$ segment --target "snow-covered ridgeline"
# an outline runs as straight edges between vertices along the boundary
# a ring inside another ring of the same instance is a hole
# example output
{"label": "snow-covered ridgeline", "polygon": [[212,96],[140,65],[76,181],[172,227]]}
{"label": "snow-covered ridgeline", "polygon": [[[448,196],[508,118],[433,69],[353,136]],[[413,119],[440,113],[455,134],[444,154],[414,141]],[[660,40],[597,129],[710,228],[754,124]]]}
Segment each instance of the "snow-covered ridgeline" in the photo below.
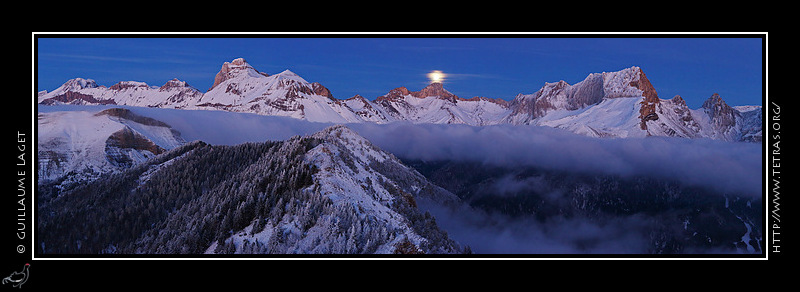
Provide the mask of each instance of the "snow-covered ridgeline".
{"label": "snow-covered ridgeline", "polygon": [[[613,72],[593,73],[573,86],[563,81],[545,83],[540,90],[532,94],[520,94],[510,101],[477,97],[469,99],[459,98],[443,88],[441,83],[432,83],[419,91],[411,91],[403,87],[395,88],[385,95],[372,100],[359,96],[343,99],[334,98],[330,90],[315,81],[311,83],[289,70],[272,75],[257,71],[241,57],[224,64],[215,78],[214,86],[204,93],[179,80],[171,80],[159,88],[139,82],[121,82],[110,87],[99,86],[93,80],[78,78],[69,81],[54,91],[39,93],[38,102],[43,105],[64,104],[108,104],[198,110],[216,110],[288,117],[315,122],[330,123],[386,123],[405,121],[415,123],[489,125],[507,123],[517,125],[529,124],[558,127],[578,133],[606,137],[673,136],[693,138],[702,137],[731,141],[761,141],[760,106],[729,107],[713,95],[711,104],[722,110],[689,109],[681,99],[660,99],[641,68],[635,66]],[[628,99],[628,102],[614,102],[619,98]]]}

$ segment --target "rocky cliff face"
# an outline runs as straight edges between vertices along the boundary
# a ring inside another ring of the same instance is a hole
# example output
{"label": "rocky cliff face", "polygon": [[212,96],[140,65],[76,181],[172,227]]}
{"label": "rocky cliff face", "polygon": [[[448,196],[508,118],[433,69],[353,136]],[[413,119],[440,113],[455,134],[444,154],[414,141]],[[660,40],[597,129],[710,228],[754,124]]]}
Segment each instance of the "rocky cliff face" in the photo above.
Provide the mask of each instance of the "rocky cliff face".
{"label": "rocky cliff face", "polygon": [[633,87],[639,89],[642,93],[643,99],[641,103],[640,113],[639,117],[641,120],[640,126],[642,130],[647,130],[646,121],[658,120],[658,116],[656,112],[656,107],[661,102],[654,88],[642,70],[638,68],[638,78],[634,78],[629,84]]}
{"label": "rocky cliff face", "polygon": [[106,158],[112,165],[121,169],[125,169],[164,152],[164,148],[160,147],[143,135],[138,133],[129,127],[126,127],[110,135],[106,140],[106,144],[105,148]]}

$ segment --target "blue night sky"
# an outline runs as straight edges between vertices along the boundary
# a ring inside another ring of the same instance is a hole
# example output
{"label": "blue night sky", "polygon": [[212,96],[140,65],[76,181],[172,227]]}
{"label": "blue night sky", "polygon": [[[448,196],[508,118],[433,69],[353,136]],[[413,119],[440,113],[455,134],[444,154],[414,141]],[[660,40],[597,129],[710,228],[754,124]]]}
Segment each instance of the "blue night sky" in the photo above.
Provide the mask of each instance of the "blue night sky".
{"label": "blue night sky", "polygon": [[111,38],[94,37],[78,38],[68,35],[39,35],[36,39],[36,90],[54,90],[69,79],[80,77],[96,80],[99,85],[110,86],[120,81],[141,81],[157,87],[176,77],[204,92],[212,85],[214,77],[224,62],[243,57],[258,70],[272,75],[288,69],[310,82],[318,82],[329,88],[335,97],[342,99],[359,94],[369,99],[385,94],[393,88],[404,86],[413,91],[419,90],[430,82],[425,75],[434,69],[448,74],[443,87],[462,98],[481,96],[510,100],[520,93],[528,94],[536,92],[546,82],[565,81],[574,85],[591,73],[616,71],[633,66],[641,67],[663,100],[680,94],[691,108],[699,108],[704,100],[717,92],[729,105],[762,105],[762,75],[764,71],[762,36],[690,35],[688,39],[659,34],[652,38],[622,35],[581,38],[567,34],[553,38],[548,35],[471,35],[459,36],[425,35],[421,38],[413,38],[402,35],[387,35],[382,37],[342,35],[303,36],[259,35],[252,37],[232,38],[227,35],[192,35],[173,38],[168,34],[149,39],[134,33]]}

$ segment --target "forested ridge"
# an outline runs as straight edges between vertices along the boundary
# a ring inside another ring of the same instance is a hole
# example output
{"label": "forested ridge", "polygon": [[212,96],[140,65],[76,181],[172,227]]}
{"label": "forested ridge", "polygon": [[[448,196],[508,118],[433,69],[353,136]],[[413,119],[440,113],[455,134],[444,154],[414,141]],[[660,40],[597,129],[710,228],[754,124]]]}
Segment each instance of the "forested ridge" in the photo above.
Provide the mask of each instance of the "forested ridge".
{"label": "forested ridge", "polygon": [[[300,193],[300,189],[311,184],[314,167],[303,162],[302,154],[319,142],[311,138],[298,139],[285,142],[248,143],[234,146],[215,146],[197,142],[180,147],[147,163],[136,166],[124,172],[107,176],[49,200],[54,195],[46,191],[48,186],[42,186],[40,195],[37,237],[39,251],[47,253],[129,253],[146,252],[158,242],[169,241],[175,245],[158,245],[157,252],[201,253],[213,240],[225,237],[233,230],[241,229],[256,217],[266,218],[270,210],[265,206],[274,206],[280,201],[289,201]],[[180,234],[166,231],[157,238],[151,236],[174,223],[186,223],[176,230],[185,230]],[[192,213],[193,222],[180,222],[181,217],[175,214]],[[148,175],[147,180],[140,181],[143,175]],[[142,240],[142,235],[151,235]]]}
{"label": "forested ridge", "polygon": [[[283,141],[271,141],[230,146],[211,145],[201,142],[188,143],[122,172],[106,175],[95,181],[61,193],[51,186],[41,184],[37,199],[38,211],[36,252],[42,254],[171,254],[238,253],[278,254],[293,253],[346,254],[376,253],[379,248],[391,245],[395,253],[448,253],[464,251],[436,226],[435,220],[430,214],[420,212],[412,200],[395,200],[390,207],[404,217],[410,228],[427,238],[421,242],[412,243],[405,233],[370,216],[361,216],[357,206],[336,203],[316,190],[314,176],[320,169],[304,159],[307,152],[325,141],[312,136],[296,137]],[[246,229],[249,236],[265,231],[267,239],[247,241],[237,246],[229,238]],[[401,190],[392,190],[398,198],[409,195]]]}

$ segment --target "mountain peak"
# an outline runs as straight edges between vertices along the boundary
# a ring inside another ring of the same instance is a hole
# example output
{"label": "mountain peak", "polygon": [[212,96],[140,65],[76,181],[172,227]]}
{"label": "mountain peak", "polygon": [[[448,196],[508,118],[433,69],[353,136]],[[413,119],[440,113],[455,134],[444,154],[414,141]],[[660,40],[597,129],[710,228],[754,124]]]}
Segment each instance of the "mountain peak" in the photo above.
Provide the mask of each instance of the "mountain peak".
{"label": "mountain peak", "polygon": [[253,67],[243,58],[237,58],[229,62],[224,62],[220,70],[216,75],[212,87],[208,89],[211,90],[221,83],[229,79],[233,78],[237,76],[261,77],[268,77],[269,75],[265,73],[260,72]]}
{"label": "mountain peak", "polygon": [[737,119],[741,117],[741,114],[737,110],[730,106],[722,99],[718,93],[715,93],[703,103],[702,108],[708,115],[711,120],[712,126],[715,127],[716,132],[723,136],[736,135],[734,126],[735,127],[737,123]]}
{"label": "mountain peak", "polygon": [[347,100],[366,100],[366,98],[365,98],[359,94],[357,94],[351,97],[346,99]]}
{"label": "mountain peak", "polygon": [[307,81],[297,74],[293,72],[288,69],[285,70],[277,74],[273,75],[273,77],[280,79],[286,79],[299,82],[305,84],[310,82]]}
{"label": "mountain peak", "polygon": [[458,97],[450,92],[443,88],[443,84],[439,82],[433,82],[428,85],[419,91],[410,93],[415,97],[420,98],[437,97],[448,100],[455,101]]}
{"label": "mountain peak", "polygon": [[718,106],[726,105],[726,104],[723,99],[722,99],[718,93],[715,93],[705,101],[702,106],[704,108],[709,109],[713,107]]}
{"label": "mountain peak", "polygon": [[196,90],[195,88],[189,85],[186,81],[182,81],[176,78],[173,79],[169,81],[168,81],[163,85],[159,88],[159,91],[164,91],[172,89],[180,89],[187,88],[192,90]]}
{"label": "mountain peak", "polygon": [[182,81],[176,78],[173,78],[173,79],[166,82],[162,87],[184,87],[188,86],[188,83],[184,81]]}
{"label": "mountain peak", "polygon": [[94,88],[98,87],[97,83],[92,79],[77,78],[73,78],[64,83],[61,88],[65,91],[75,91],[86,88]]}
{"label": "mountain peak", "polygon": [[674,104],[677,104],[682,106],[686,106],[686,103],[684,99],[679,95],[675,95],[671,100]]}
{"label": "mountain peak", "polygon": [[649,102],[657,103],[658,97],[657,93],[642,69],[636,66],[613,72],[602,72],[604,94],[606,98],[615,98],[624,97],[643,96]]}
{"label": "mountain peak", "polygon": [[387,101],[397,99],[401,99],[404,97],[402,96],[410,95],[411,93],[412,92],[405,87],[401,86],[401,87],[396,88],[389,91],[386,95],[380,96],[375,99],[379,102],[383,101]]}
{"label": "mountain peak", "polygon": [[291,71],[288,69],[287,69],[281,72],[276,75],[287,76],[300,76],[295,73]]}
{"label": "mountain peak", "polygon": [[735,115],[735,109],[727,104],[720,96],[718,93],[715,93],[703,103],[702,108],[713,118],[720,116],[731,116]]}
{"label": "mountain peak", "polygon": [[250,65],[244,58],[236,58],[229,62],[227,62],[223,63],[223,67],[227,67],[229,69],[227,70],[240,69],[244,69],[249,68],[256,69]]}
{"label": "mountain peak", "polygon": [[332,138],[341,139],[343,134],[346,136],[360,136],[348,127],[342,124],[336,124],[338,125],[333,125],[325,128],[311,135],[313,137],[327,140]]}
{"label": "mountain peak", "polygon": [[245,59],[240,57],[235,59],[230,62],[231,64],[240,66],[243,65],[247,65],[247,63]]}
{"label": "mountain peak", "polygon": [[401,99],[405,96],[411,96],[422,99],[429,97],[436,97],[440,99],[451,100],[449,101],[455,102],[460,99],[460,98],[446,90],[440,82],[433,82],[428,85],[419,91],[411,91],[405,87],[400,87],[393,89],[383,96],[379,96],[375,101],[379,101]]}
{"label": "mountain peak", "polygon": [[143,82],[133,81],[121,81],[117,83],[108,88],[114,90],[122,90],[132,88],[146,88],[150,87],[145,83]]}

